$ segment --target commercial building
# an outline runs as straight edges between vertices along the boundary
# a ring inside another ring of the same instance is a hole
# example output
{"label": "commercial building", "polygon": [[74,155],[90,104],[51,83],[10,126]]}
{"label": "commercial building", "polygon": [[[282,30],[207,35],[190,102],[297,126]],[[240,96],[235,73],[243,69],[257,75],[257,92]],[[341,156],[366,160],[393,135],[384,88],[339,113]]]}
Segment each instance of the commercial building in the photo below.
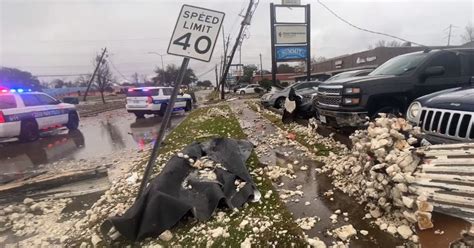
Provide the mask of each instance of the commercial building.
{"label": "commercial building", "polygon": [[[351,54],[335,57],[319,63],[312,64],[311,72],[311,80],[323,79],[345,71],[361,69],[375,68],[392,58],[403,54],[426,50],[426,47],[420,47],[404,46],[402,47],[378,47],[373,49]],[[306,81],[306,74],[300,74],[295,77],[295,81]],[[434,47],[434,46],[427,49],[455,48],[455,46],[446,47],[444,46],[440,46]],[[458,47],[470,47],[470,42]]]}
{"label": "commercial building", "polygon": [[[278,73],[280,74],[276,74],[276,78],[282,85],[293,84],[295,81],[295,77],[298,75],[295,73]],[[252,83],[257,83],[265,79],[270,80],[272,80],[272,74],[264,74],[262,75],[258,74],[254,74],[256,75],[252,77]]]}

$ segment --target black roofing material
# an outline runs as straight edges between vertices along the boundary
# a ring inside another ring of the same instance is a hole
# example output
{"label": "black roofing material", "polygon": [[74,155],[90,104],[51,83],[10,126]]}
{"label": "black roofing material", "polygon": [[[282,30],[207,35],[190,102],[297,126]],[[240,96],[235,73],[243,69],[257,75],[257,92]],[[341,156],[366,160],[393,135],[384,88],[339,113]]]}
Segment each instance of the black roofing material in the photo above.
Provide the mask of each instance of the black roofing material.
{"label": "black roofing material", "polygon": [[[209,220],[216,208],[240,208],[248,201],[261,196],[246,167],[246,162],[251,153],[253,146],[250,142],[225,138],[215,138],[205,142],[199,143],[195,142],[186,147],[182,152],[196,161],[203,156],[207,157],[217,163],[221,163],[223,168],[215,168],[216,180],[204,180],[198,177],[198,169],[191,166],[187,159],[174,156],[167,163],[160,174],[152,180],[142,195],[123,216],[110,218],[109,220],[118,232],[129,240],[136,241],[152,236],[157,236],[166,230],[170,229],[186,216],[193,217],[201,221]],[[235,182],[236,178],[246,182],[245,186],[237,192]],[[182,186],[186,178],[192,189],[187,189]]]}

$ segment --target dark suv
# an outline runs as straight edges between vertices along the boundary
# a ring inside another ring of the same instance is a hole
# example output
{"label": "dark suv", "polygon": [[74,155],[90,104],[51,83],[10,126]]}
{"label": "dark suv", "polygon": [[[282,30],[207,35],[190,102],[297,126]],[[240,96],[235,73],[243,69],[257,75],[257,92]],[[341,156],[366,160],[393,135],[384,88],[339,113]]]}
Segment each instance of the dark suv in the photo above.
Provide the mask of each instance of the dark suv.
{"label": "dark suv", "polygon": [[432,143],[445,143],[470,142],[474,142],[474,87],[462,87],[442,91],[418,98],[409,107],[406,115],[408,120],[414,124],[420,126],[425,138]]}
{"label": "dark suv", "polygon": [[318,92],[313,104],[320,114],[320,121],[336,127],[347,126],[362,126],[368,118],[376,117],[380,113],[391,113],[396,114],[405,113],[408,106],[415,98],[434,92],[451,88],[470,85],[474,72],[474,49],[446,49],[442,50],[427,50],[398,56],[387,61],[365,77],[348,78],[320,84]]}

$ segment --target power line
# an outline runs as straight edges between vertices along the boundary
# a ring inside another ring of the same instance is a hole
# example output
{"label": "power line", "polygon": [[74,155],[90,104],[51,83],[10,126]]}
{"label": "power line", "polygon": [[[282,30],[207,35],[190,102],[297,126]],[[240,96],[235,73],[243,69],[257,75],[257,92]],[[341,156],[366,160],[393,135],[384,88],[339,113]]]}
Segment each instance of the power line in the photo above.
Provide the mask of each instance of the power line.
{"label": "power line", "polygon": [[426,45],[422,45],[422,44],[410,41],[393,35],[376,31],[374,31],[359,27],[346,20],[340,16],[319,0],[316,1],[321,5],[337,18],[347,24],[353,27],[362,31],[368,32],[374,34],[376,34],[392,38],[397,39],[402,41],[411,43],[419,46],[426,47],[428,47]]}
{"label": "power line", "polygon": [[81,73],[77,74],[57,74],[41,75],[32,75],[35,77],[63,77],[80,76],[86,76],[91,74],[89,73]]}
{"label": "power line", "polygon": [[209,69],[209,70],[205,72],[200,74],[197,76],[195,77],[199,78],[206,75],[211,72],[215,69],[215,66],[213,66],[213,67]]}
{"label": "power line", "polygon": [[128,78],[124,76],[115,66],[111,59],[109,58],[108,60],[112,66],[115,71],[124,79],[127,81],[129,81],[131,80],[127,79]]}

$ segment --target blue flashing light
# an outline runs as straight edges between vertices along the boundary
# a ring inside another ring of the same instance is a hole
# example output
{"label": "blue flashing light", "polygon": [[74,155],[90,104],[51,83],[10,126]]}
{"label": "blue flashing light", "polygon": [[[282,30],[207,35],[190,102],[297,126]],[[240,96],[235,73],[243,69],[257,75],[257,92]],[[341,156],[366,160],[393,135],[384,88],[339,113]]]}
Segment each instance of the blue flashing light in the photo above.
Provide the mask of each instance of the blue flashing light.
{"label": "blue flashing light", "polygon": [[30,89],[28,89],[28,92],[32,92],[32,90]]}
{"label": "blue flashing light", "polygon": [[10,93],[11,92],[13,93],[17,91],[14,89],[10,89]]}
{"label": "blue flashing light", "polygon": [[19,93],[23,93],[25,91],[22,89],[17,89],[18,94]]}

